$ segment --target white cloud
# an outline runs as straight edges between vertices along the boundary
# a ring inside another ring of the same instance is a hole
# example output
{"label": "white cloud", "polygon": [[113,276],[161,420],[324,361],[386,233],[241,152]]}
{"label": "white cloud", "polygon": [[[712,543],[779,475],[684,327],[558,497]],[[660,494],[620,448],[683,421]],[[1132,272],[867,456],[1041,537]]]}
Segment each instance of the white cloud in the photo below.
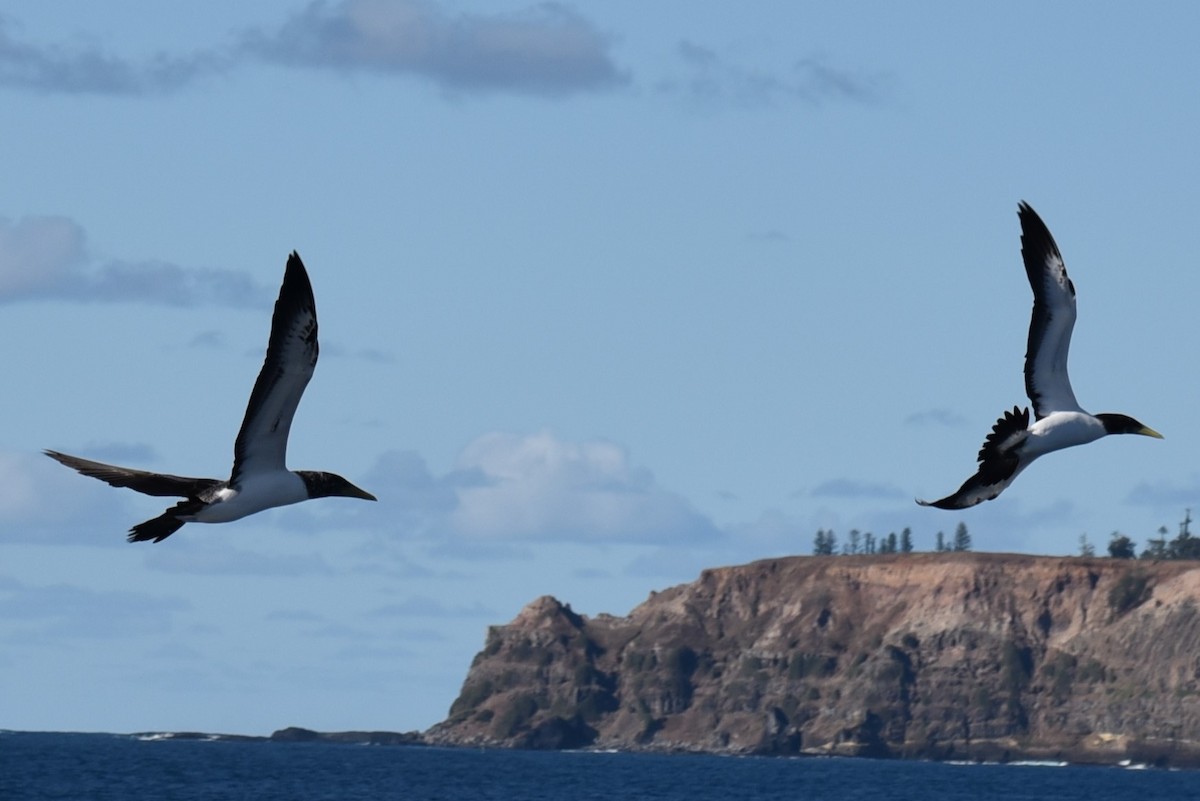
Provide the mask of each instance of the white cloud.
{"label": "white cloud", "polygon": [[445,89],[470,93],[507,92],[557,96],[605,88],[625,82],[608,54],[608,41],[586,19],[562,3],[541,3],[515,12],[450,14],[430,0],[349,0],[332,4],[316,0],[286,22],[277,32],[247,34],[244,45],[246,51],[283,64],[346,70],[406,74],[427,78]]}
{"label": "white cloud", "polygon": [[[278,517],[281,524],[300,531],[342,526],[385,532],[409,539],[431,540],[441,546],[465,540],[481,543],[493,556],[497,546],[534,541],[654,543],[716,539],[717,527],[679,495],[659,487],[649,471],[631,466],[626,450],[606,441],[569,442],[547,432],[528,435],[491,432],[476,439],[465,448],[453,469],[442,475],[434,475],[420,456],[408,451],[385,452],[360,483],[379,497],[379,503],[317,508],[313,505],[292,506]],[[510,558],[524,558],[526,552],[509,548],[502,552]],[[472,558],[465,550],[459,558]]]}
{"label": "white cloud", "polygon": [[717,533],[711,522],[693,509],[682,497],[658,487],[649,471],[632,467],[624,449],[605,441],[566,442],[547,432],[530,435],[492,433],[479,438],[468,446],[457,463],[460,471],[478,473],[484,480],[457,488],[458,505],[447,519],[452,530],[465,536],[487,539],[550,539],[596,541],[649,542],[711,537]]}
{"label": "white cloud", "polygon": [[115,260],[97,264],[87,254],[85,230],[75,222],[63,216],[25,217],[16,222],[0,217],[0,304],[24,301],[57,299],[84,303],[107,302],[133,302],[180,307],[207,305],[260,308],[268,306],[274,292],[255,284],[246,272],[183,267],[163,261],[130,262]]}

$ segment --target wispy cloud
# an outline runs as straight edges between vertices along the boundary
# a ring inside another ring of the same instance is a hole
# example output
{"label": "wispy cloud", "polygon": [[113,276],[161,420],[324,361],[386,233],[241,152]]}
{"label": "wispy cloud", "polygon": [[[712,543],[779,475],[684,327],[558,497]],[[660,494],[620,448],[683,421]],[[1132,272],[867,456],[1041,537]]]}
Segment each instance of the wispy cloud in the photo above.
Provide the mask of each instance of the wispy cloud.
{"label": "wispy cloud", "polygon": [[658,91],[668,94],[682,96],[695,101],[726,103],[745,106],[759,106],[798,101],[813,105],[834,102],[874,103],[885,97],[885,80],[880,76],[860,73],[831,65],[825,57],[812,56],[798,59],[786,66],[766,68],[743,66],[712,48],[687,40],[679,42],[676,50],[683,73],[659,82]]}
{"label": "wispy cloud", "polygon": [[396,363],[397,359],[394,353],[376,348],[364,348],[354,351],[354,355],[358,358],[384,366],[392,365]]}
{"label": "wispy cloud", "polygon": [[97,263],[88,255],[85,232],[79,224],[65,217],[27,217],[16,221],[0,218],[0,304],[39,300],[65,300],[82,303],[128,302],[183,307],[206,305],[259,308],[269,305],[273,291],[256,284],[248,274],[239,271],[184,267],[163,261],[132,262],[119,260]]}
{"label": "wispy cloud", "polygon": [[340,358],[350,358],[359,359],[379,365],[391,365],[396,363],[397,359],[393,352],[376,348],[367,348],[349,349],[336,341],[332,341],[327,344],[322,342],[322,355]]}
{"label": "wispy cloud", "polygon": [[509,92],[549,96],[561,96],[604,89],[626,82],[609,54],[609,40],[579,13],[560,3],[540,3],[516,12],[451,14],[431,0],[347,0],[333,4],[317,0],[285,22],[278,30],[246,33],[243,50],[271,62],[294,66],[408,75],[430,80],[444,89],[460,93]]}
{"label": "wispy cloud", "polygon": [[228,346],[227,342],[223,333],[215,330],[208,330],[198,334],[188,343],[188,347],[192,348],[216,350],[226,350]]}
{"label": "wispy cloud", "polygon": [[204,51],[181,57],[160,53],[143,62],[134,62],[87,45],[37,44],[21,40],[13,31],[15,26],[11,19],[0,16],[0,85],[48,93],[117,95],[137,95],[171,92],[200,77],[223,71],[231,65],[231,56],[216,50]]}

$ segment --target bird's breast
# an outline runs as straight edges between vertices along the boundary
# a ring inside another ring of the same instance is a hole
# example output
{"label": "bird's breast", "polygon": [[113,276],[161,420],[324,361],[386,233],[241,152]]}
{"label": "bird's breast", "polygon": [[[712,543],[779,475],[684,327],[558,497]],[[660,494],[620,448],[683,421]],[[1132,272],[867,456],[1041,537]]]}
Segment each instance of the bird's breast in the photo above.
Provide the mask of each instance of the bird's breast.
{"label": "bird's breast", "polygon": [[1107,433],[1102,422],[1091,414],[1071,411],[1073,412],[1055,412],[1037,421],[1030,427],[1027,445],[1022,451],[1031,458],[1060,449],[1088,443],[1100,438]]}
{"label": "bird's breast", "polygon": [[308,492],[301,477],[289,471],[274,471],[266,474],[252,474],[243,476],[238,485],[224,488],[218,494],[216,499],[194,515],[191,519],[196,522],[218,523],[232,521],[271,508],[293,504],[308,499]]}

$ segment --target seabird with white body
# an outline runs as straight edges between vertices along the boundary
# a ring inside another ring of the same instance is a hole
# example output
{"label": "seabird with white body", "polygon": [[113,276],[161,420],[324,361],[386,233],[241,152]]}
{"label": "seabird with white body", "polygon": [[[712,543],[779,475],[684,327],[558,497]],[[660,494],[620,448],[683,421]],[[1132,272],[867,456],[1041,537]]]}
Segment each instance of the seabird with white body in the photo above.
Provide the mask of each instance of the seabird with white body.
{"label": "seabird with white body", "polygon": [[254,386],[234,448],[234,464],[229,480],[183,477],[114,466],[48,450],[44,453],[81,474],[149,495],[186,498],[158,517],[132,527],[127,540],[160,542],[188,522],[220,523],[232,521],[264,510],[315,498],[337,496],[376,501],[374,496],[335,474],[316,471],[289,471],[286,466],[286,449],[291,423],[303,393],[314,371],[319,353],[315,302],[310,281],[299,255],[294,251],[288,259],[283,282],[275,306],[266,358]]}
{"label": "seabird with white body", "polygon": [[1076,317],[1076,294],[1057,246],[1045,224],[1030,206],[1023,202],[1019,206],[1023,260],[1034,298],[1025,363],[1025,387],[1036,418],[1030,426],[1028,408],[1006,412],[995,424],[978,454],[979,468],[954,494],[933,502],[918,500],[918,504],[946,509],[963,509],[997,497],[1033,459],[1056,450],[1085,444],[1111,434],[1138,434],[1162,439],[1160,434],[1127,415],[1111,413],[1090,414],[1078,404],[1069,381],[1067,365],[1070,340]]}

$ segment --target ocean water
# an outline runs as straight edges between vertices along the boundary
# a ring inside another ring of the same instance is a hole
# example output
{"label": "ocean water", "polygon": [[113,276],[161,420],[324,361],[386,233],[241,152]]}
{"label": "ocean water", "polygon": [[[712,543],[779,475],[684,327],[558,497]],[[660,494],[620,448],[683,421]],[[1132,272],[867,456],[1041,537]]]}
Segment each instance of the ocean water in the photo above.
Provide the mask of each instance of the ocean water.
{"label": "ocean water", "polygon": [[1092,801],[1178,801],[1200,798],[1200,772],[1043,765],[964,765],[854,759],[733,757],[610,753],[534,752],[334,744],[173,740],[142,740],[124,735],[0,732],[0,800],[13,801],[40,799],[154,799],[349,801],[356,799],[402,799],[409,801],[513,800],[694,801],[713,799],[736,801],[824,800],[927,801],[934,799],[1017,801],[1084,799]]}

